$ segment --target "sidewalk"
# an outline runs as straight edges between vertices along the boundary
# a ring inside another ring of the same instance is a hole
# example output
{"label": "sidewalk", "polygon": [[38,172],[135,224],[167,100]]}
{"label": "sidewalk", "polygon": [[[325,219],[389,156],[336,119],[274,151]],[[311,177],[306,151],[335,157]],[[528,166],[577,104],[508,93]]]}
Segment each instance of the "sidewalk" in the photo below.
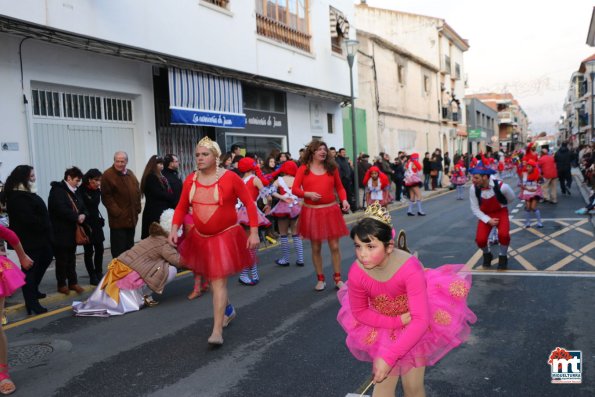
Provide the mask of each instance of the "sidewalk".
{"label": "sidewalk", "polygon": [[[76,263],[76,269],[79,281],[79,285],[86,291],[79,295],[72,290],[68,296],[57,292],[57,285],[55,275],[55,262],[53,261],[49,267],[40,285],[39,291],[48,294],[46,298],[40,300],[41,305],[48,308],[49,311],[68,306],[75,300],[79,301],[87,299],[95,289],[96,287],[89,284],[89,278],[84,263],[83,253],[81,248],[81,253],[77,254]],[[5,313],[8,319],[9,324],[27,317],[22,293],[19,289],[13,296],[7,298],[5,302]],[[440,188],[433,191],[422,191],[422,197],[426,199],[449,191],[448,188]],[[112,259],[110,249],[106,248],[104,252],[103,267],[104,274],[107,269],[107,266]],[[357,212],[344,215],[346,223],[359,218],[363,215],[363,210]],[[396,210],[408,206],[408,201],[404,202],[394,202],[388,206],[390,211]],[[262,242],[261,248],[275,247],[279,244],[272,244]]]}
{"label": "sidewalk", "polygon": [[[591,194],[590,192],[591,190],[589,186],[582,182],[582,176],[580,170],[577,168],[572,168],[571,173],[574,181],[576,185],[579,189],[585,203],[589,203],[589,198]],[[588,216],[593,226],[595,227],[595,217],[589,213]]]}

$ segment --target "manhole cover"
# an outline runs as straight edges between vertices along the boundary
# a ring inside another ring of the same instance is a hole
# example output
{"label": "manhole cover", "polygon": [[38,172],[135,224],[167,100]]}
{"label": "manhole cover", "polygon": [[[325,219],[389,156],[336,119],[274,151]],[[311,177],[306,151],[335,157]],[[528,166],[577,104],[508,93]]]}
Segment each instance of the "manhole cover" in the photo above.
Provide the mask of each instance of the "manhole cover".
{"label": "manhole cover", "polygon": [[43,359],[54,351],[54,348],[48,343],[44,344],[32,344],[17,346],[9,346],[8,357],[8,363],[10,368],[20,365],[25,365],[37,362]]}

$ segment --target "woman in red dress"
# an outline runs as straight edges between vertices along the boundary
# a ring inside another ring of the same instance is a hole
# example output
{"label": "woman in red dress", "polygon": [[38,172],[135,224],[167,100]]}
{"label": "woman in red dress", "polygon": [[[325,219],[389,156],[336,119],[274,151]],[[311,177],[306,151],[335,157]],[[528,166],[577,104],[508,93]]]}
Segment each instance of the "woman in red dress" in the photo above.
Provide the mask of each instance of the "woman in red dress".
{"label": "woman in red dress", "polygon": [[[218,160],[222,154],[217,143],[205,137],[197,144],[195,153],[197,165],[197,171],[186,178],[180,200],[176,208],[169,238],[170,243],[175,246],[178,241],[178,229],[184,225],[184,218],[192,207],[193,226],[180,245],[179,250],[183,263],[194,272],[201,274],[210,281],[213,294],[214,321],[212,335],[207,339],[210,345],[223,345],[223,330],[236,315],[233,306],[229,303],[227,289],[227,277],[242,270],[250,260],[249,250],[258,247],[259,243],[256,208],[244,183],[235,173],[218,167]],[[250,224],[250,233],[247,239],[243,228],[239,225],[235,208],[238,198],[246,205]]]}
{"label": "woman in red dress", "polygon": [[[346,192],[341,182],[337,165],[328,155],[327,145],[322,141],[314,140],[306,148],[301,159],[302,164],[298,170],[292,188],[293,193],[298,197],[304,198],[298,229],[299,234],[305,239],[311,240],[312,258],[318,280],[314,290],[319,291],[324,290],[326,286],[321,254],[322,242],[327,241],[331,252],[334,275],[335,288],[340,288],[343,284],[340,273],[341,255],[339,249],[339,239],[349,234],[340,209],[346,212],[351,208],[346,196]],[[339,197],[341,204],[341,209],[337,206],[335,192]]]}

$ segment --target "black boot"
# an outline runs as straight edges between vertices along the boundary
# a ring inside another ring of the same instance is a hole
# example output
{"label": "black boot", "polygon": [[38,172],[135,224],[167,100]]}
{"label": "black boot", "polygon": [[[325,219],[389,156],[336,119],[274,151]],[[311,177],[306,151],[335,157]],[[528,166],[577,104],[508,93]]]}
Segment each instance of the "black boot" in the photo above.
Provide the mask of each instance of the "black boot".
{"label": "black boot", "polygon": [[488,268],[491,266],[491,262],[493,258],[493,256],[491,252],[488,252],[483,254],[483,260],[482,267],[487,268]]}
{"label": "black boot", "polygon": [[507,265],[508,259],[507,261],[507,256],[499,255],[498,260],[498,270],[505,270],[507,269]]}

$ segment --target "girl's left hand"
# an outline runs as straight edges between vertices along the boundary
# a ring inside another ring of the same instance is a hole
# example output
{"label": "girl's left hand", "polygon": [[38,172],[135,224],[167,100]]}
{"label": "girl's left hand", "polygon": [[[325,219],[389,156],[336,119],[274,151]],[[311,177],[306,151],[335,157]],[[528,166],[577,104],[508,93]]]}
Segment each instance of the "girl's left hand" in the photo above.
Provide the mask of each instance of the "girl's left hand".
{"label": "girl's left hand", "polygon": [[342,210],[345,212],[349,212],[350,208],[350,205],[348,201],[347,200],[343,200],[342,203]]}
{"label": "girl's left hand", "polygon": [[23,257],[19,257],[19,261],[21,265],[25,270],[29,270],[33,265],[33,261],[26,253]]}
{"label": "girl's left hand", "polygon": [[255,233],[251,232],[248,238],[247,244],[247,248],[250,249],[254,249],[258,248],[260,244],[260,240],[258,234],[258,232]]}
{"label": "girl's left hand", "polygon": [[383,381],[388,375],[391,369],[391,368],[382,358],[378,358],[374,360],[373,367],[373,382],[375,383],[379,383]]}

